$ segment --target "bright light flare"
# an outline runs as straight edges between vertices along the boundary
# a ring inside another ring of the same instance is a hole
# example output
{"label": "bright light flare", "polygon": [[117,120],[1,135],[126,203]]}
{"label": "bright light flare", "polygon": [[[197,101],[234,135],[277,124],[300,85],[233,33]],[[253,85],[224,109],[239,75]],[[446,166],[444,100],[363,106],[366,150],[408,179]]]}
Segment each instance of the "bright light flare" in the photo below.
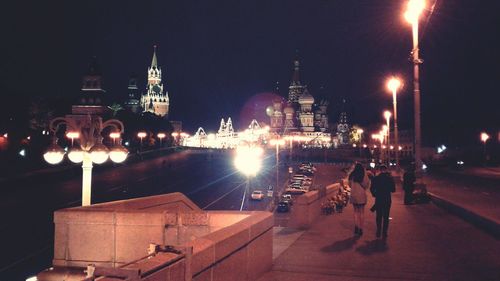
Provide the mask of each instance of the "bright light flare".
{"label": "bright light flare", "polygon": [[389,110],[385,110],[387,111],[384,111],[384,118],[387,120],[391,118],[392,114]]}
{"label": "bright light flare", "polygon": [[109,157],[113,162],[117,163],[121,163],[125,161],[128,155],[128,150],[124,147],[120,145],[118,146],[113,147],[109,153]]}
{"label": "bright light flare", "polygon": [[174,136],[174,138],[180,135],[179,134],[178,132],[174,132],[170,135],[172,135],[173,138]]}
{"label": "bright light flare", "polygon": [[49,163],[50,164],[54,165],[59,163],[63,160],[65,152],[62,148],[55,144],[52,144],[43,155],[45,161]]}
{"label": "bright light flare", "polygon": [[79,138],[79,133],[77,132],[73,132],[71,131],[66,133],[66,137],[72,139]]}
{"label": "bright light flare", "polygon": [[166,134],[164,133],[158,133],[157,136],[158,138],[162,139],[166,137]]}
{"label": "bright light flare", "polygon": [[401,83],[402,84],[400,79],[396,77],[392,77],[388,80],[387,84],[387,88],[392,92],[397,92],[397,90],[401,87]]}
{"label": "bright light flare", "polygon": [[115,139],[120,138],[121,134],[117,132],[113,132],[109,134],[109,137],[113,139]]}
{"label": "bright light flare", "polygon": [[136,135],[140,138],[143,138],[147,136],[148,135],[144,132],[140,132]]}
{"label": "bright light flare", "polygon": [[234,161],[234,163],[237,169],[248,177],[250,176],[254,176],[258,173],[261,168],[262,162],[263,149],[261,147],[247,146],[239,146],[236,150],[236,155]]}
{"label": "bright light flare", "polygon": [[76,163],[81,163],[83,160],[84,154],[85,152],[81,149],[77,147],[73,147],[68,153],[68,157],[71,162]]}
{"label": "bright light flare", "polygon": [[285,140],[283,139],[271,139],[269,143],[270,143],[270,145],[274,146],[279,145],[277,146],[281,146],[285,145]]}
{"label": "bright light flare", "polygon": [[405,13],[404,12],[404,17],[408,23],[412,24],[417,23],[420,16],[426,6],[426,4],[425,0],[409,0],[407,5],[407,9]]}
{"label": "bright light flare", "polygon": [[109,150],[102,144],[98,143],[93,146],[90,151],[90,155],[92,162],[96,164],[101,164],[108,160],[109,154]]}
{"label": "bright light flare", "polygon": [[486,143],[490,137],[486,132],[482,132],[480,135],[480,138],[483,143]]}

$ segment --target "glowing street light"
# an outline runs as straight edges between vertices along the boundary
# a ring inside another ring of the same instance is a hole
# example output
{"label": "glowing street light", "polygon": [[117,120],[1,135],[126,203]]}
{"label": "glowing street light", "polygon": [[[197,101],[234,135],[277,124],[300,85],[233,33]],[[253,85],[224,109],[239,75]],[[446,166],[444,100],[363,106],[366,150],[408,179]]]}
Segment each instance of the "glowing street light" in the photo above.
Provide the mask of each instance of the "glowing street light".
{"label": "glowing street light", "polygon": [[279,182],[279,146],[284,146],[285,144],[285,140],[283,139],[271,139],[270,141],[270,145],[274,145],[276,150],[276,184],[275,188],[278,188]]}
{"label": "glowing street light", "polygon": [[113,144],[115,144],[116,140],[117,139],[121,137],[121,134],[117,132],[113,132],[109,134],[109,136],[112,140],[113,138]]}
{"label": "glowing street light", "polygon": [[486,144],[490,137],[486,132],[481,132],[480,134],[480,138],[483,143],[483,153],[485,161],[487,161],[486,146]]}
{"label": "glowing street light", "polygon": [[418,29],[419,18],[425,8],[426,4],[424,0],[408,0],[407,9],[404,15],[405,19],[412,25],[413,49],[412,49],[414,77],[413,81],[414,87],[414,123],[415,145],[415,156],[416,172],[417,178],[421,179],[422,170],[421,149],[421,131],[420,108],[420,96],[419,73],[419,64],[423,63],[419,56]]}
{"label": "glowing street light", "polygon": [[71,131],[66,133],[66,137],[71,139],[71,143],[72,147],[74,143],[74,139],[78,139],[80,134],[78,133],[80,132],[78,132]]}
{"label": "glowing street light", "polygon": [[143,137],[144,139],[147,135],[146,132],[140,132],[136,135],[140,138],[140,145],[142,149],[143,143]]}
{"label": "glowing street light", "polygon": [[246,176],[247,180],[247,185],[244,192],[240,208],[240,212],[242,210],[245,200],[247,191],[249,188],[250,182],[250,178],[256,176],[261,168],[262,162],[263,149],[260,147],[244,145],[236,147],[236,154],[234,160],[234,164],[237,169]]}
{"label": "glowing street light", "polygon": [[[387,131],[386,136],[386,143],[389,147],[390,143],[390,119],[392,114],[391,113],[389,110],[385,110],[387,111],[384,111],[384,117],[386,120]],[[388,150],[386,151],[388,164],[389,164],[390,160],[390,151]]]}
{"label": "glowing street light", "polygon": [[165,133],[161,133],[161,132],[157,134],[158,139],[159,137],[160,143],[160,147],[162,147],[162,141],[164,137],[165,139],[166,135]]}
{"label": "glowing street light", "polygon": [[[92,163],[98,164],[102,164],[109,158],[114,162],[118,163],[122,162],[126,159],[128,152],[121,144],[121,140],[109,150],[102,142],[103,138],[101,134],[105,128],[110,127],[121,134],[124,130],[123,123],[115,119],[108,120],[103,123],[101,117],[93,115],[82,116],[78,115],[69,115],[65,117],[59,117],[52,120],[49,127],[55,136],[61,125],[64,125],[69,130],[66,136],[72,139],[72,143],[75,138],[79,139],[79,146],[72,147],[68,153],[69,160],[75,163],[82,163],[82,206],[87,206],[91,204],[91,193]],[[57,164],[63,160],[66,151],[57,145],[57,140],[54,136],[53,142],[48,148],[42,157],[50,164]]]}
{"label": "glowing street light", "polygon": [[[395,147],[399,147],[398,131],[397,114],[397,91],[401,88],[402,84],[401,80],[398,78],[393,76],[388,80],[387,85],[388,89],[391,91],[393,99],[393,112],[394,118],[393,116],[394,130],[394,135]],[[397,149],[395,152],[396,164],[396,168],[399,168],[399,152]]]}
{"label": "glowing street light", "polygon": [[480,137],[481,141],[485,144],[488,140],[490,137],[487,133],[483,132],[481,132]]}

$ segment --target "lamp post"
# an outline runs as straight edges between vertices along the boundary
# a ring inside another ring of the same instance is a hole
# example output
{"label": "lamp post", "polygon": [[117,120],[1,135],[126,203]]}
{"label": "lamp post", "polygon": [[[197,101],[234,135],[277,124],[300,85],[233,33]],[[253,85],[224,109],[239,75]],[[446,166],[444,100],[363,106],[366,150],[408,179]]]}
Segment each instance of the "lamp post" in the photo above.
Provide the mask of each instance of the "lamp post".
{"label": "lamp post", "polygon": [[[384,117],[386,120],[387,131],[386,136],[386,143],[387,147],[390,147],[390,121],[391,115],[392,115],[390,111],[386,110],[385,112],[384,110]],[[390,151],[388,148],[386,152],[387,154],[387,163],[389,167],[390,165]]]}
{"label": "lamp post", "polygon": [[161,132],[157,134],[158,139],[159,137],[160,143],[160,149],[162,146],[162,141],[164,137],[165,139],[166,135],[165,133],[161,133]]}
{"label": "lamp post", "polygon": [[395,152],[396,168],[399,169],[399,144],[398,133],[397,112],[397,92],[398,90],[401,86],[401,80],[396,77],[391,77],[388,82],[387,85],[388,89],[392,92],[393,102],[393,111],[394,119],[393,117],[394,129],[394,134],[395,148],[396,148]]}
{"label": "lamp post", "polygon": [[289,140],[289,161],[292,162],[292,156],[293,158],[292,152],[293,154],[293,143],[294,137],[291,135],[289,135],[284,138],[285,140]]}
{"label": "lamp post", "polygon": [[143,138],[147,136],[146,132],[140,132],[136,135],[140,138],[140,148],[142,151],[143,142]]}
{"label": "lamp post", "polygon": [[[178,141],[179,133],[177,132],[172,132],[171,136],[173,137],[175,145],[178,145]],[[201,145],[200,146],[201,148]]]}
{"label": "lamp post", "polygon": [[275,188],[278,188],[279,184],[279,146],[281,146],[285,145],[285,140],[281,139],[271,139],[270,143],[271,145],[275,145],[276,153],[275,151],[276,163],[276,183]]}
{"label": "lamp post", "polygon": [[425,7],[425,0],[408,0],[407,10],[404,15],[405,19],[412,25],[412,31],[413,43],[412,56],[414,77],[413,81],[414,89],[414,120],[415,156],[416,172],[417,178],[421,179],[422,171],[421,148],[421,133],[420,110],[420,97],[419,74],[419,66],[423,61],[419,57],[418,28],[419,18]]}
{"label": "lamp post", "polygon": [[486,132],[481,132],[480,137],[480,138],[483,143],[483,156],[486,163],[487,160],[486,147],[486,143],[490,137]]}
{"label": "lamp post", "polygon": [[54,135],[54,139],[52,144],[47,150],[43,156],[46,161],[51,164],[57,164],[63,160],[65,152],[62,148],[57,145],[57,138],[55,137],[60,125],[65,125],[69,136],[73,142],[75,138],[79,138],[79,147],[72,147],[68,154],[68,158],[75,163],[82,163],[82,206],[87,206],[91,204],[91,195],[92,163],[98,164],[102,164],[109,158],[116,163],[120,163],[126,160],[128,152],[121,144],[121,140],[118,135],[119,142],[114,144],[110,149],[103,145],[102,131],[106,128],[111,127],[119,134],[124,133],[124,127],[122,122],[115,119],[111,119],[103,122],[101,117],[93,115],[68,115],[65,117],[59,117],[52,120],[49,127]]}
{"label": "lamp post", "polygon": [[243,209],[244,203],[246,199],[246,194],[249,189],[250,183],[250,178],[256,176],[261,167],[261,163],[262,161],[261,157],[263,153],[263,149],[260,147],[245,145],[237,147],[234,162],[236,168],[246,176],[247,182],[242,199],[240,210],[241,212]]}

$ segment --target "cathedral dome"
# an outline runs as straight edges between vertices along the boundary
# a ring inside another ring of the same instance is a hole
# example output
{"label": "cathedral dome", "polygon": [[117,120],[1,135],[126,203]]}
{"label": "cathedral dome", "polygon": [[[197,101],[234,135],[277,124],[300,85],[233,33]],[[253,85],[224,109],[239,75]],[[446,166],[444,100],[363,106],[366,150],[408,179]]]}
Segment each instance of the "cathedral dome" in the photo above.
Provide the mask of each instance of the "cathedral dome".
{"label": "cathedral dome", "polygon": [[309,95],[309,91],[307,89],[302,93],[304,94],[300,95],[299,100],[298,99],[299,104],[313,104],[314,102],[314,98],[310,93]]}
{"label": "cathedral dome", "polygon": [[287,114],[293,114],[295,111],[291,104],[289,103],[284,109],[284,113]]}

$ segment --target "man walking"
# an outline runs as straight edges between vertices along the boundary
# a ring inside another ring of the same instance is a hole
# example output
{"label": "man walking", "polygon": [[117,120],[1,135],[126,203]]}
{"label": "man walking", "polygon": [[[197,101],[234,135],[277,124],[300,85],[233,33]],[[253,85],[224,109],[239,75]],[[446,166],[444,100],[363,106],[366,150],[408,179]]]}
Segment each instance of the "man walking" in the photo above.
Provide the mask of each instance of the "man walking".
{"label": "man walking", "polygon": [[381,165],[379,168],[380,173],[373,179],[370,190],[375,199],[376,222],[377,228],[376,233],[376,237],[379,239],[382,233],[384,240],[387,236],[388,229],[389,223],[389,218],[391,203],[391,193],[395,193],[395,183],[390,173],[385,165]]}

